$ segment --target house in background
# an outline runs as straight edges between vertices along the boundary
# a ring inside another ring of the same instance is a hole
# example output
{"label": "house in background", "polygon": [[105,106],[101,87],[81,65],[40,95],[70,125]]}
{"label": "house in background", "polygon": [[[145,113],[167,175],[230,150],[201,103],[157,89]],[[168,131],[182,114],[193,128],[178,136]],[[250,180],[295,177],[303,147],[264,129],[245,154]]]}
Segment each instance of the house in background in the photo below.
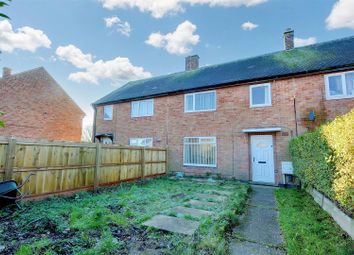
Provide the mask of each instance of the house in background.
{"label": "house in background", "polygon": [[95,119],[94,134],[118,144],[130,145],[169,147],[169,171],[183,171],[190,174],[203,174],[207,172],[249,181],[276,185],[284,182],[282,173],[292,170],[288,148],[288,142],[293,137],[317,126],[325,121],[346,113],[354,107],[354,37],[341,39],[298,48],[294,48],[294,31],[288,29],[284,34],[285,50],[255,57],[222,64],[198,68],[199,56],[191,56],[186,59],[186,70],[182,72],[131,82],[93,103],[95,111]]}
{"label": "house in background", "polygon": [[44,68],[40,67],[35,69],[15,74],[11,74],[11,69],[7,68],[3,68],[3,75],[0,79],[0,111],[6,113],[1,118],[5,123],[5,128],[0,128],[0,136],[11,136],[23,138],[54,140],[77,141],[81,141],[82,123],[84,113]]}

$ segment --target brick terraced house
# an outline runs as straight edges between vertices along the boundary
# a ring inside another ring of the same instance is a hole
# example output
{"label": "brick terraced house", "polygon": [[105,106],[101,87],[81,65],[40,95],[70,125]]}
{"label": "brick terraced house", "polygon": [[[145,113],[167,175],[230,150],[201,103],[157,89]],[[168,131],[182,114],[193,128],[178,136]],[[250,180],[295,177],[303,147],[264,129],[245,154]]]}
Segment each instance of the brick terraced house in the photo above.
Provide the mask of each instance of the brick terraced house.
{"label": "brick terraced house", "polygon": [[169,171],[182,171],[188,174],[204,174],[208,172],[242,180],[278,185],[284,182],[281,170],[292,170],[288,148],[288,142],[293,137],[317,126],[325,121],[346,113],[354,107],[354,37],[345,38],[304,47],[294,48],[294,32],[288,29],[284,34],[285,50],[255,57],[222,64],[198,68],[198,56],[191,56],[186,58],[186,71],[147,79],[130,82],[94,103],[95,117],[94,133],[100,141],[128,145],[169,147]]}
{"label": "brick terraced house", "polygon": [[11,74],[11,69],[7,68],[3,68],[3,76],[0,80],[0,111],[5,113],[0,119],[5,121],[5,128],[0,128],[0,136],[11,136],[25,138],[51,140],[81,141],[82,121],[84,113],[43,67],[15,74]]}

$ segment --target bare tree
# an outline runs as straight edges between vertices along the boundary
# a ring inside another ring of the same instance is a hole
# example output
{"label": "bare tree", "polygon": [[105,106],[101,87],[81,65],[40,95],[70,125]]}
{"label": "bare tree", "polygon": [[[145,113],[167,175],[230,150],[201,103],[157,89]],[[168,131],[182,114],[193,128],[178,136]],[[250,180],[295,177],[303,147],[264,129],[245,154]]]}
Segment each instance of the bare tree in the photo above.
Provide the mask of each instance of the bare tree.
{"label": "bare tree", "polygon": [[86,142],[92,142],[92,139],[93,129],[92,125],[87,125],[82,128],[82,134],[81,141]]}

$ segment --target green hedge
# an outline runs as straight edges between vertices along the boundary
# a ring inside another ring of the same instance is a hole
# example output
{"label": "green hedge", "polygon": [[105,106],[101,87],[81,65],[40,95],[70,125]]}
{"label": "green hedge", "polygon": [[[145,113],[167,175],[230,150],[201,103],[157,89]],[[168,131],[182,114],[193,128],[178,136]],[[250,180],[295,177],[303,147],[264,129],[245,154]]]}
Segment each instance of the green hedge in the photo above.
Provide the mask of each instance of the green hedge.
{"label": "green hedge", "polygon": [[313,187],[320,191],[333,200],[337,201],[341,206],[352,212],[354,211],[353,207],[354,203],[354,108],[348,114],[338,117],[334,120],[321,126],[315,130],[304,134],[291,140],[290,145],[290,152],[294,166],[295,173],[305,186]]}

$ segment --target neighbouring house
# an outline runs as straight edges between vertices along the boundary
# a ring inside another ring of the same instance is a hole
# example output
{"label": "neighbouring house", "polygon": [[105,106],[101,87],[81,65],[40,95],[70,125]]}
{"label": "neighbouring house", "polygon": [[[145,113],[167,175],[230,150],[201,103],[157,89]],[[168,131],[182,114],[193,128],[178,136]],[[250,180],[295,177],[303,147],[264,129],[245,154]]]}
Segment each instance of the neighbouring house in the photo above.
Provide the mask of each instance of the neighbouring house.
{"label": "neighbouring house", "polygon": [[3,70],[3,75],[0,79],[0,111],[5,113],[1,118],[5,123],[5,128],[0,128],[0,136],[11,136],[25,138],[51,140],[81,141],[82,120],[85,114],[43,67],[15,74],[11,74],[11,69],[5,67]]}
{"label": "neighbouring house", "polygon": [[285,183],[282,172],[292,171],[287,142],[293,137],[317,126],[323,122],[345,113],[354,107],[354,37],[345,38],[304,47],[294,48],[294,31],[288,29],[284,34],[285,50],[232,62],[198,68],[199,56],[191,56],[186,58],[186,70],[182,72],[131,82],[100,99],[93,104],[95,111],[94,135],[101,141],[127,145],[169,147],[169,171],[182,171],[188,174],[203,174],[207,172],[248,181],[275,184]]}

